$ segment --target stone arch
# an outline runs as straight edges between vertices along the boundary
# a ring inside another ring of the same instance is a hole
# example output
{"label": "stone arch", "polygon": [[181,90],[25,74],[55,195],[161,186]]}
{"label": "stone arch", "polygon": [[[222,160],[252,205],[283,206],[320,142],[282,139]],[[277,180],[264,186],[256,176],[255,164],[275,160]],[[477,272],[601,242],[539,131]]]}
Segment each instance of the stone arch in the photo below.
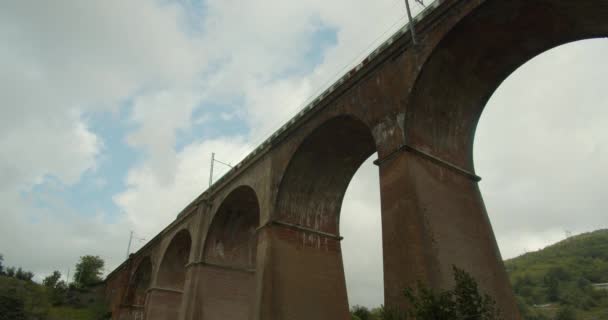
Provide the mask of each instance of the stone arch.
{"label": "stone arch", "polygon": [[245,186],[241,186],[236,188],[225,198],[215,214],[206,237],[203,253],[203,258],[205,262],[212,264],[225,265],[233,267],[248,268],[250,269],[255,268],[256,254],[255,256],[256,239],[255,234],[256,229],[259,225],[260,210],[257,196],[255,192],[251,187]]}
{"label": "stone arch", "polygon": [[252,311],[253,300],[255,295],[255,282],[257,247],[257,231],[260,221],[260,207],[256,192],[250,186],[239,186],[230,192],[222,202],[214,215],[206,236],[203,252],[201,297],[202,295],[202,318],[210,320],[230,320],[247,319]]}
{"label": "stone arch", "polygon": [[188,263],[192,243],[190,233],[188,230],[184,229],[175,234],[164,254],[158,271],[156,284],[158,287],[177,290],[183,290],[185,282],[186,266]]}
{"label": "stone arch", "polygon": [[125,300],[125,304],[130,306],[134,306],[143,307],[145,303],[147,291],[150,287],[152,278],[152,264],[150,256],[146,256],[139,262],[129,282],[128,292]]}
{"label": "stone arch", "polygon": [[516,0],[512,1],[486,0],[475,8],[442,37],[424,64],[412,91],[406,112],[407,116],[406,135],[407,143],[473,172],[473,144],[477,123],[488,100],[503,81],[519,67],[534,57],[552,48],[574,41],[608,36],[608,2],[600,0],[574,1],[549,0],[539,1]]}
{"label": "stone arch", "polygon": [[265,228],[265,238],[272,242],[272,254],[280,264],[276,270],[278,274],[273,284],[273,299],[278,300],[279,309],[274,311],[281,317],[297,319],[345,319],[350,318],[339,232],[340,210],[348,185],[358,169],[376,150],[375,140],[369,127],[362,121],[350,115],[340,115],[326,121],[313,130],[302,142],[292,156],[283,175],[277,197],[272,226]]}
{"label": "stone arch", "polygon": [[339,216],[343,198],[350,181],[362,163],[376,151],[376,144],[369,127],[363,122],[352,116],[337,116],[325,122],[313,131],[301,144],[292,157],[282,178],[278,194],[275,212],[279,220],[319,231],[339,235]]}
{"label": "stone arch", "polygon": [[149,301],[146,308],[146,319],[153,320],[178,319],[181,311],[187,272],[187,265],[189,260],[192,243],[190,232],[186,229],[182,229],[174,235],[164,252],[156,276],[155,287],[150,289]]}

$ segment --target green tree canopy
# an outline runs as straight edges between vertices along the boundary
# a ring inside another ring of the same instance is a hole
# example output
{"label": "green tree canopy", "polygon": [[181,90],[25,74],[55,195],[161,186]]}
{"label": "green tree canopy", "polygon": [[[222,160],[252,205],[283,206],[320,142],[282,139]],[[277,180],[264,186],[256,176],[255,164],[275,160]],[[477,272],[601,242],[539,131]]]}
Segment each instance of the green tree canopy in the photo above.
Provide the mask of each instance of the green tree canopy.
{"label": "green tree canopy", "polygon": [[359,305],[355,305],[352,309],[351,314],[357,317],[358,319],[363,320],[371,320],[371,313],[368,308]]}
{"label": "green tree canopy", "polygon": [[53,271],[53,273],[43,279],[43,285],[49,288],[55,288],[61,277],[61,273],[58,271]]}
{"label": "green tree canopy", "polygon": [[96,283],[100,282],[102,279],[102,275],[105,262],[98,256],[87,255],[85,256],[81,256],[79,261],[76,266],[76,270],[74,274],[74,280],[77,285],[82,286],[89,286]]}
{"label": "green tree canopy", "polygon": [[15,273],[15,278],[21,280],[28,281],[32,281],[32,279],[34,276],[33,272],[23,270],[20,266]]}
{"label": "green tree canopy", "polygon": [[421,285],[420,284],[416,293],[411,289],[405,290],[405,295],[411,304],[411,308],[408,313],[411,319],[426,320],[499,320],[500,316],[494,300],[490,296],[481,294],[478,289],[478,286],[474,278],[463,270],[453,267],[454,277],[456,284],[454,289],[437,293],[432,290]]}
{"label": "green tree canopy", "polygon": [[15,268],[13,267],[8,267],[6,268],[6,272],[5,274],[9,277],[14,277],[15,275]]}

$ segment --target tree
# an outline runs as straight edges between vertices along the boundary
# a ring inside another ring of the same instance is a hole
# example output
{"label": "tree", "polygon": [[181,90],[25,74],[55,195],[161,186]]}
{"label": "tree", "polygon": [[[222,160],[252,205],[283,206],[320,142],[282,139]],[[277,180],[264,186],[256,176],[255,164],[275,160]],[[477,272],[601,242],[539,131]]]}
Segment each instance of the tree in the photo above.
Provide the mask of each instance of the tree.
{"label": "tree", "polygon": [[9,267],[7,268],[6,269],[6,275],[9,277],[15,277],[15,268],[13,267]]}
{"label": "tree", "polygon": [[2,253],[1,255],[0,253],[0,275],[4,275],[3,257]]}
{"label": "tree", "polygon": [[453,273],[456,284],[454,289],[437,293],[419,283],[417,293],[409,287],[405,292],[406,297],[409,301],[411,305],[408,315],[413,319],[422,320],[494,320],[500,319],[499,312],[495,305],[495,301],[490,296],[480,294],[477,284],[473,277],[464,271],[453,266]]}
{"label": "tree", "polygon": [[371,320],[371,313],[367,308],[363,306],[355,305],[352,309],[350,314],[361,320]]}
{"label": "tree", "polygon": [[55,288],[57,284],[61,277],[61,273],[58,271],[53,271],[53,273],[43,279],[43,285],[47,287],[48,288]]}
{"label": "tree", "polygon": [[460,317],[463,319],[475,320],[474,319],[482,320],[499,319],[499,314],[495,301],[487,294],[483,295],[479,293],[478,285],[474,278],[463,270],[457,268],[453,266],[454,277],[456,282],[456,286],[453,293],[456,303],[456,309]]}
{"label": "tree", "polygon": [[27,281],[31,281],[34,276],[34,274],[30,271],[26,271],[19,267],[16,272],[15,274],[15,278],[19,280]]}
{"label": "tree", "polygon": [[68,287],[64,281],[60,279],[51,290],[50,295],[50,302],[54,305],[61,305],[65,303],[68,291]]}
{"label": "tree", "polygon": [[76,270],[74,274],[74,279],[75,283],[79,286],[89,286],[102,281],[102,274],[104,266],[104,261],[98,256],[87,255],[85,256],[81,256],[79,261],[76,266]]}

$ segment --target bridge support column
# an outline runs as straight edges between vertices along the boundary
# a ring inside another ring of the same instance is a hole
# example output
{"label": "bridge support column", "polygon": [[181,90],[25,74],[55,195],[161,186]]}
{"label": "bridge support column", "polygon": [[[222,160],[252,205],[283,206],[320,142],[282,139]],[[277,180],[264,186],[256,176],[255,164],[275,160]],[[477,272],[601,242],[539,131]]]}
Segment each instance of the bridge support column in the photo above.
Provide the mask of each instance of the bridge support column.
{"label": "bridge support column", "polygon": [[201,276],[201,283],[200,294],[203,300],[199,301],[202,311],[202,319],[217,320],[246,320],[250,318],[254,289],[255,271],[253,270],[242,268],[208,264],[200,264]]}
{"label": "bridge support column", "polygon": [[185,283],[184,290],[180,320],[194,320],[201,319],[200,312],[201,296],[198,294],[200,285],[201,273],[199,269],[196,264],[188,264],[186,267]]}
{"label": "bridge support column", "polygon": [[403,293],[404,288],[415,286],[417,281],[422,281],[437,289],[453,287],[452,264],[467,271],[478,281],[481,290],[494,297],[505,319],[520,319],[513,294],[486,211],[477,183],[477,179],[456,168],[407,150],[403,150],[390,158],[379,163],[380,171],[384,268],[385,302],[388,307],[405,308],[406,302]]}
{"label": "bridge support column", "polygon": [[258,299],[255,303],[253,319],[262,320],[281,320],[285,319],[296,320],[350,320],[339,238],[300,229],[279,223],[269,223],[258,231],[258,271],[257,275]]}
{"label": "bridge support column", "polygon": [[146,304],[146,320],[156,320],[179,319],[179,314],[183,292],[180,290],[161,288],[150,288],[148,294],[148,300]]}

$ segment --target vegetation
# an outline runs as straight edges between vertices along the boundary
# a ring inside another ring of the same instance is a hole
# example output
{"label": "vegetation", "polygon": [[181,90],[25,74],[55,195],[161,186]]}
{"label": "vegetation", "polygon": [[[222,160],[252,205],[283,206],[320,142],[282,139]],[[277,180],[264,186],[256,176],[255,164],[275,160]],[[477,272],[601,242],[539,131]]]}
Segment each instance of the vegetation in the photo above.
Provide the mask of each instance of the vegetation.
{"label": "vegetation", "polygon": [[608,291],[593,288],[593,284],[608,282],[608,230],[600,230],[593,232],[574,236],[538,251],[525,254],[516,258],[504,261],[524,319],[558,319],[562,320],[573,319],[608,319]]}
{"label": "vegetation", "polygon": [[13,277],[0,276],[0,320],[35,319],[44,319],[50,306],[46,293],[43,287],[33,282],[21,280]]}
{"label": "vegetation", "polygon": [[[86,287],[86,283],[77,283],[67,284],[61,280],[61,272],[55,271],[39,284],[33,281],[34,273],[17,268],[12,267],[7,269],[2,268],[0,274],[0,320],[63,320],[67,319],[74,320],[87,320],[104,319],[107,314],[105,302],[93,288]],[[84,275],[88,274],[100,276],[100,264],[103,268],[103,261],[97,257],[93,257],[100,260],[93,263],[88,263],[89,259],[83,259],[79,262],[85,281],[91,281],[96,278]],[[4,261],[0,258],[0,265]]]}
{"label": "vegetation", "polygon": [[[608,230],[600,230],[572,237],[536,252],[528,253],[505,262],[521,313],[524,320],[591,320],[608,319],[608,291],[599,289],[592,285],[600,283],[608,283]],[[467,274],[455,268],[456,287],[452,290],[443,292],[435,292],[420,286],[416,292],[411,289],[406,290],[406,295],[412,306],[408,316],[380,307],[370,310],[361,306],[354,306],[351,310],[351,316],[353,320],[452,319],[498,319],[491,298],[478,294],[476,282]],[[468,313],[476,317],[465,317]]]}
{"label": "vegetation", "polygon": [[406,289],[405,294],[412,306],[408,313],[410,319],[425,320],[496,320],[500,319],[500,314],[493,299],[486,294],[480,294],[477,283],[471,275],[460,269],[453,267],[453,271],[455,282],[455,286],[453,290],[449,290],[437,293],[432,290],[420,285],[416,293],[411,289]]}
{"label": "vegetation", "polygon": [[405,320],[409,319],[424,320],[496,320],[501,319],[499,312],[495,305],[495,301],[487,295],[482,295],[479,291],[478,286],[474,278],[464,271],[453,266],[453,271],[455,282],[455,289],[438,292],[428,288],[421,284],[418,285],[417,290],[409,288],[403,292],[411,307],[406,312],[397,310],[392,310],[382,307],[371,311],[364,307],[360,306],[356,306],[351,309],[351,318],[354,320]]}
{"label": "vegetation", "polygon": [[98,256],[86,255],[87,256],[82,256],[76,266],[76,271],[74,275],[74,280],[76,285],[82,287],[90,286],[100,282],[103,280],[102,277],[104,265],[104,261]]}

